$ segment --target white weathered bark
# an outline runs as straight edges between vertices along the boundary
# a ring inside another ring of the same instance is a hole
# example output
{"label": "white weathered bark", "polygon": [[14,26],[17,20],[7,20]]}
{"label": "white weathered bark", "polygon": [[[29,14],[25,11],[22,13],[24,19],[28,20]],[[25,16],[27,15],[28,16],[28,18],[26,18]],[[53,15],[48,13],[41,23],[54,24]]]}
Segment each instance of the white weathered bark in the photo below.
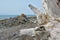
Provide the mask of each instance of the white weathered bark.
{"label": "white weathered bark", "polygon": [[[43,2],[43,6],[47,14],[42,14],[42,12],[39,11],[39,10],[37,10],[31,6],[30,7],[34,12],[38,14],[37,16],[38,23],[44,25],[47,31],[49,31],[50,32],[51,38],[49,40],[60,40],[60,31],[59,30],[60,30],[60,0],[43,0],[44,2]],[[48,16],[50,16],[52,18],[51,20]],[[49,21],[47,23],[44,22]],[[46,24],[43,24],[43,22]],[[48,14],[48,16],[47,15]],[[58,17],[56,18],[56,17]],[[48,19],[47,19],[48,18]],[[47,19],[47,20],[46,19]]]}
{"label": "white weathered bark", "polygon": [[60,40],[60,22],[54,21],[50,22],[48,24],[44,25],[46,29],[46,30],[50,32],[51,38],[49,39],[54,40]]}
{"label": "white weathered bark", "polygon": [[[59,32],[60,28],[60,21],[59,23],[60,19],[60,0],[43,0],[43,6],[46,12],[52,16],[53,18],[54,16],[54,20],[50,22],[47,22],[49,23],[45,25],[46,30],[50,31],[51,35],[51,40],[60,40],[60,30]],[[57,17],[57,18],[56,19],[56,17]]]}
{"label": "white weathered bark", "polygon": [[60,17],[60,0],[43,0],[43,7],[45,8],[46,12],[49,12],[47,13],[55,17]]}
{"label": "white weathered bark", "polygon": [[[33,12],[37,15],[38,23],[41,24],[42,20],[41,16],[44,14],[37,8],[30,4],[29,6]],[[40,16],[40,17],[39,18],[39,16]]]}
{"label": "white weathered bark", "polygon": [[37,15],[37,20],[39,25],[44,24],[46,24],[49,20],[50,16],[46,13],[46,14],[42,12],[37,8],[30,4],[29,6],[33,12],[37,14],[36,17]]}
{"label": "white weathered bark", "polygon": [[[35,40],[48,40],[49,38],[50,33],[47,31],[43,30],[39,27],[35,27],[35,28],[24,29],[20,30],[20,36],[26,35],[30,36]],[[40,31],[41,30],[43,31]]]}

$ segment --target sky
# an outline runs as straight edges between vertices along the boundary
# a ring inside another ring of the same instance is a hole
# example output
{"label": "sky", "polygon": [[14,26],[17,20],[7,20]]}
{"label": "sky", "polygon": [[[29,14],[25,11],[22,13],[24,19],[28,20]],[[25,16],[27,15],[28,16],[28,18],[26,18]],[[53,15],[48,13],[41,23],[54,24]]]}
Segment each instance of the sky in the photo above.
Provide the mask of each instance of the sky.
{"label": "sky", "polygon": [[27,6],[30,4],[31,4],[43,11],[42,4],[42,0],[0,0],[0,15],[21,15],[19,14],[23,13],[27,15],[34,15],[34,12]]}

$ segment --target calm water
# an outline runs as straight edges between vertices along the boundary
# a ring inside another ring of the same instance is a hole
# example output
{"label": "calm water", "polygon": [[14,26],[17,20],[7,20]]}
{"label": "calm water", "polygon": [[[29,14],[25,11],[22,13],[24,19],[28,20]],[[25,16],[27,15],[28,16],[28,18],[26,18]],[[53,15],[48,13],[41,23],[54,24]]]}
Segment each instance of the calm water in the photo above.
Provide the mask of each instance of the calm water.
{"label": "calm water", "polygon": [[10,18],[11,17],[12,18],[18,16],[16,15],[0,15],[0,20],[3,19]]}
{"label": "calm water", "polygon": [[[11,17],[12,18],[16,17],[17,16],[19,15],[0,15],[0,21],[2,19],[6,19]],[[35,16],[33,15],[26,15],[29,16]]]}

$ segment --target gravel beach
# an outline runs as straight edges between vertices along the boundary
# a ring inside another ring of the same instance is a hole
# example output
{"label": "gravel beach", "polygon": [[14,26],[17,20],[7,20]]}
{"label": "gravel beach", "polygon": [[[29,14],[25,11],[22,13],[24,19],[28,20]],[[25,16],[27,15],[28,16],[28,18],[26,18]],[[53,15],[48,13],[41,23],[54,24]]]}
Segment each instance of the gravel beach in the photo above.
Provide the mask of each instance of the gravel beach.
{"label": "gravel beach", "polygon": [[24,38],[19,36],[19,31],[20,29],[33,28],[37,26],[36,16],[27,17],[25,14],[21,14],[21,15],[14,18],[4,19],[5,20],[0,20],[0,40],[19,40],[17,39],[22,40],[21,38]]}

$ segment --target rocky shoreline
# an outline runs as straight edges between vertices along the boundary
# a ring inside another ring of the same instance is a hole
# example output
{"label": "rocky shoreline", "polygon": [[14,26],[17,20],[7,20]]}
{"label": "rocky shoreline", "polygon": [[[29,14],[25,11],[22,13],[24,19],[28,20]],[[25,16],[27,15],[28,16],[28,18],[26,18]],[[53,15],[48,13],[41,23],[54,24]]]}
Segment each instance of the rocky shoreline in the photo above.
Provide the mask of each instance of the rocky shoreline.
{"label": "rocky shoreline", "polygon": [[[0,28],[4,28],[4,27],[7,27],[8,28],[8,27],[13,27],[13,26],[23,25],[27,27],[31,27],[32,26],[32,27],[34,27],[34,24],[36,26],[36,23],[34,23],[36,21],[36,17],[34,16],[34,17],[27,17],[25,14],[22,14],[21,15],[13,18],[9,18],[9,19],[0,20]],[[31,26],[28,26],[28,25],[31,25]],[[28,25],[27,24],[28,24]]]}
{"label": "rocky shoreline", "polygon": [[[19,34],[18,32],[20,29],[25,29],[25,28],[33,28],[37,26],[37,23],[35,21],[36,21],[36,17],[35,16],[34,17],[31,16],[31,17],[28,17],[25,14],[21,14],[21,15],[14,18],[6,19],[5,20],[0,20],[0,40],[7,40],[8,39],[8,40],[11,40],[11,39],[16,40],[18,38],[18,39],[20,39],[20,37],[18,37],[17,35]],[[17,36],[17,38],[14,38],[14,37]],[[14,36],[14,35],[16,35]],[[14,39],[13,38],[14,38]]]}

